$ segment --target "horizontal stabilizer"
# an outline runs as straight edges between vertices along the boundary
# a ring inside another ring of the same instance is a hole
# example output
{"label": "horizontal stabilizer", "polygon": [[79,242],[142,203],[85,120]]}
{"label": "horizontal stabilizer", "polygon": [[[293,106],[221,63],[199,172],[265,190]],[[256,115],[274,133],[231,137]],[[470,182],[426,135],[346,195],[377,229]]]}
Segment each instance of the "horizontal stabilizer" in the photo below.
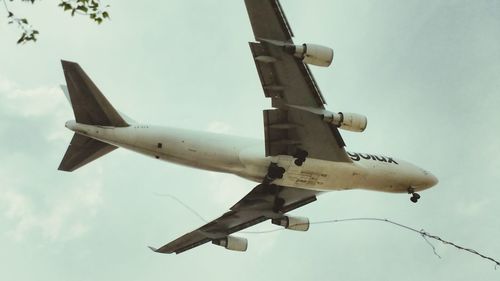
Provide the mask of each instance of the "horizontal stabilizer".
{"label": "horizontal stabilizer", "polygon": [[60,164],[58,170],[71,172],[112,151],[118,147],[110,145],[100,141],[78,134],[74,134],[74,135],[63,159]]}

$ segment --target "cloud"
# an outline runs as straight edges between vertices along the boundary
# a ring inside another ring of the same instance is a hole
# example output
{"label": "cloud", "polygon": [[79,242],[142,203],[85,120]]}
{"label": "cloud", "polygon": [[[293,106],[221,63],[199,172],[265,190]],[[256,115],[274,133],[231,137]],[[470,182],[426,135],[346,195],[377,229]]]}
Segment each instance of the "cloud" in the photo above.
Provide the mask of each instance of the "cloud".
{"label": "cloud", "polygon": [[37,117],[46,115],[49,113],[53,113],[61,107],[61,98],[59,97],[61,90],[56,87],[39,87],[32,89],[14,89],[10,91],[3,97],[4,101],[2,104],[5,110],[10,113],[16,115],[20,115],[24,117]]}
{"label": "cloud", "polygon": [[56,113],[60,110],[65,99],[63,96],[62,92],[58,86],[41,86],[29,89],[22,89],[15,83],[4,78],[0,74],[0,96],[3,113],[19,116],[28,117],[38,117]]}
{"label": "cloud", "polygon": [[223,134],[231,133],[233,131],[232,126],[224,122],[218,121],[213,121],[209,123],[206,129],[206,131],[214,133],[218,133]]}
{"label": "cloud", "polygon": [[29,207],[29,203],[26,197],[21,194],[14,192],[10,190],[5,190],[0,193],[0,202],[5,202],[6,208],[5,215],[7,219],[14,219],[25,216],[26,214],[30,212]]}
{"label": "cloud", "polygon": [[10,81],[6,79],[1,76],[0,77],[0,93],[6,92],[12,90],[14,87],[13,83]]}
{"label": "cloud", "polygon": [[[71,113],[71,109],[58,86],[39,86],[32,88],[21,88],[18,84],[0,75],[0,118],[7,121],[1,126],[0,135],[3,139],[2,162],[0,162],[0,217],[3,216],[7,222],[5,231],[12,240],[20,241],[37,234],[49,241],[65,241],[80,237],[90,230],[91,221],[98,211],[103,202],[102,193],[102,175],[97,166],[67,178],[55,170],[54,154],[63,152],[65,146],[50,145],[55,141],[70,142],[70,133],[66,131],[63,124]],[[25,137],[19,138],[21,132]],[[15,135],[17,139],[10,137]]]}
{"label": "cloud", "polygon": [[[9,237],[17,241],[23,240],[30,234],[36,233],[49,241],[56,241],[60,240],[65,241],[78,238],[85,234],[89,229],[88,223],[97,213],[103,202],[102,195],[102,185],[98,176],[93,181],[83,180],[80,178],[76,179],[74,183],[64,188],[68,191],[56,194],[46,199],[46,202],[42,202],[27,192],[22,192],[20,187],[12,186],[2,186],[0,193],[0,210],[4,209],[4,216],[10,223],[12,227],[7,233]],[[83,185],[77,184],[80,182],[88,182]]]}
{"label": "cloud", "polygon": [[211,172],[210,174],[209,172],[210,182],[208,185],[212,191],[211,193],[213,202],[228,209],[233,205],[254,188],[257,184],[252,182],[241,179],[233,175],[221,173]]}
{"label": "cloud", "polygon": [[40,86],[32,88],[22,88],[16,83],[6,78],[0,74],[0,116],[3,115],[24,120],[36,121],[40,122],[42,118],[46,128],[44,136],[46,140],[53,141],[67,141],[67,136],[63,125],[66,120],[73,118],[71,107],[68,103],[61,89],[57,86]]}

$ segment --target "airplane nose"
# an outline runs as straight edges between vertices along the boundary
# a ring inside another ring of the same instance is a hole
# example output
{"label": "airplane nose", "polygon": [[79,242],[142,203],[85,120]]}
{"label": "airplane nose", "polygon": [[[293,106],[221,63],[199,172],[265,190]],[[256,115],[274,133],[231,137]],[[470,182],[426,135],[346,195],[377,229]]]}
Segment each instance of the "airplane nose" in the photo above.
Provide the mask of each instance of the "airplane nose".
{"label": "airplane nose", "polygon": [[426,171],[424,172],[425,176],[424,185],[425,186],[428,188],[435,186],[439,181],[436,176],[435,176],[431,173]]}
{"label": "airplane nose", "polygon": [[438,184],[439,181],[437,177],[436,176],[431,174],[431,186],[436,186],[434,185]]}
{"label": "airplane nose", "polygon": [[415,180],[414,184],[413,186],[419,190],[430,188],[436,185],[439,181],[436,176],[435,176],[431,173],[423,169],[420,169],[420,172]]}

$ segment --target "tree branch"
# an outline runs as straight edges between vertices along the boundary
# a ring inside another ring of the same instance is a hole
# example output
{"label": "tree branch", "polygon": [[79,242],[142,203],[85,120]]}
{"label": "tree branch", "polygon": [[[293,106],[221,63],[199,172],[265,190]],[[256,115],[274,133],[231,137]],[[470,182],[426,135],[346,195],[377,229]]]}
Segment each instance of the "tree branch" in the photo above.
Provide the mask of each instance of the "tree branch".
{"label": "tree branch", "polygon": [[[20,18],[15,16],[10,10],[7,5],[6,0],[2,0],[4,4],[4,6],[8,14],[7,19],[8,17],[8,23],[11,24],[15,23],[22,31],[21,37],[18,39],[17,44],[25,43],[29,41],[37,41],[37,36],[39,33],[39,31],[34,29],[33,28],[29,23],[27,19],[25,18]],[[32,3],[36,0],[22,0],[24,1],[28,1]]]}
{"label": "tree branch", "polygon": [[[101,0],[60,0],[59,7],[63,8],[64,11],[69,11],[73,17],[76,14],[88,16],[93,21],[100,25],[105,20],[110,18],[108,10],[109,6],[101,3]],[[8,16],[8,23],[17,25],[21,29],[22,33],[17,42],[19,44],[31,41],[35,42],[39,33],[40,32],[31,26],[26,18],[20,18],[15,16],[8,6],[6,0],[1,0],[3,3]],[[23,2],[29,2],[33,5],[36,0],[20,0]]]}

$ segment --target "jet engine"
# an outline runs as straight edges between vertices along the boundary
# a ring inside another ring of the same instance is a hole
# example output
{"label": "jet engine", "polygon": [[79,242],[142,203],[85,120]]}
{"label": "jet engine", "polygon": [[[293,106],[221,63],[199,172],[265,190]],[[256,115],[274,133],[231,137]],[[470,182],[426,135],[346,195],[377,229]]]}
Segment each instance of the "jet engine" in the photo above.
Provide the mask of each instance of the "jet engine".
{"label": "jet engine", "polygon": [[302,59],[303,63],[324,67],[330,66],[333,60],[334,54],[333,49],[319,45],[311,44],[303,44],[301,45],[285,45],[284,47],[285,51],[293,55],[298,58]]}
{"label": "jet engine", "polygon": [[272,219],[272,223],[276,225],[282,226],[288,229],[296,231],[306,231],[308,230],[310,225],[309,220],[308,218],[302,217],[298,217],[284,216],[284,217],[276,219]]}
{"label": "jet engine", "polygon": [[366,116],[354,113],[343,112],[335,113],[328,112],[328,113],[323,115],[323,120],[328,123],[330,123],[342,129],[355,132],[362,132],[366,129],[367,125],[367,120]]}
{"label": "jet engine", "polygon": [[228,236],[222,239],[213,240],[212,243],[219,246],[224,247],[229,250],[238,251],[239,251],[243,252],[247,250],[248,242],[246,238],[244,238],[233,236]]}

